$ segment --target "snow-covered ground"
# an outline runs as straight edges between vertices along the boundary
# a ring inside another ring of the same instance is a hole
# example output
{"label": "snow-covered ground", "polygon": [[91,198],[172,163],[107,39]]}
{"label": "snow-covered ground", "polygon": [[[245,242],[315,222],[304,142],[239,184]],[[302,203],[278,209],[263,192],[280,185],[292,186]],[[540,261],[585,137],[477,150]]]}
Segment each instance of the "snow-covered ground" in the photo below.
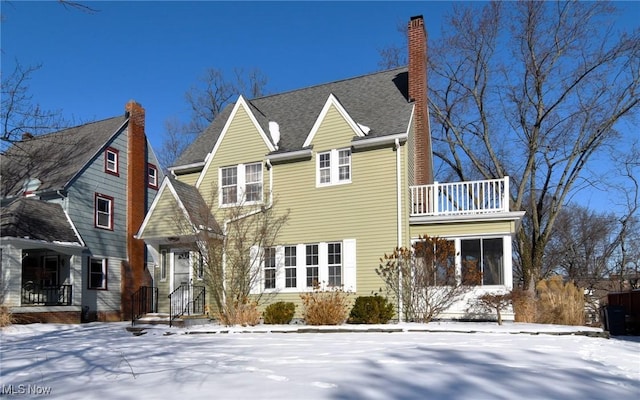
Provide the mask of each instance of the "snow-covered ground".
{"label": "snow-covered ground", "polygon": [[370,326],[343,326],[338,329],[353,329],[357,332],[336,332],[333,326],[326,332],[299,333],[300,326],[263,326],[247,328],[225,328],[213,325],[190,328],[149,327],[141,337],[127,331],[128,323],[95,323],[79,325],[40,324],[12,326],[1,330],[0,381],[4,397],[40,398],[71,399],[339,399],[635,399],[640,397],[640,337],[615,337],[610,339],[570,334],[575,331],[601,331],[592,328],[510,323],[500,326],[489,323],[436,323],[381,325],[373,328],[390,328],[400,332],[369,332]]}

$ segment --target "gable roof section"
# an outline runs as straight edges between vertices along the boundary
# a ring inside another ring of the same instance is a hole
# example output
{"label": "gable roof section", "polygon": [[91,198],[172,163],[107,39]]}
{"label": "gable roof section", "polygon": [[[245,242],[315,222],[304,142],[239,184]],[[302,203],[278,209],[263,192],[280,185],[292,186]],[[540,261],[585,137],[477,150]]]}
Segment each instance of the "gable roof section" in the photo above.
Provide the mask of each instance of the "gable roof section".
{"label": "gable roof section", "polygon": [[198,229],[207,230],[212,232],[221,234],[222,230],[210,211],[210,209],[197,188],[175,179],[169,178],[171,186],[176,197],[186,212],[190,220]]}
{"label": "gable roof section", "polygon": [[[301,150],[330,95],[336,98],[354,122],[371,128],[365,138],[373,138],[406,133],[413,105],[408,99],[408,69],[404,67],[338,81],[258,98],[247,101],[252,113],[263,132],[269,132],[268,124],[270,120],[278,123],[280,130],[280,140],[276,153]],[[221,135],[235,105],[228,105],[206,130],[199,136],[177,161],[175,165],[185,165],[203,162]]]}
{"label": "gable roof section", "polygon": [[314,138],[322,122],[325,118],[332,105],[337,110],[358,137],[364,137],[365,134],[357,124],[349,115],[336,97],[331,93],[321,111],[303,145],[303,147],[307,147],[311,145]]}
{"label": "gable roof section", "polygon": [[19,198],[5,206],[0,208],[0,231],[2,237],[8,237],[44,241],[52,243],[57,243],[76,244],[83,247],[83,242],[64,212],[61,205],[35,199],[27,198]]}
{"label": "gable roof section", "polygon": [[252,109],[243,97],[239,96],[238,100],[235,104],[219,135],[217,137],[213,149],[210,153],[202,172],[196,183],[196,187],[199,187],[213,158],[225,136],[235,116],[242,107],[246,112],[267,147],[270,151],[274,151],[275,149],[274,145],[266,134],[262,127],[259,123]]}
{"label": "gable roof section", "polygon": [[35,137],[16,143],[3,155],[1,168],[2,180],[2,195],[7,197],[20,195],[24,181],[28,178],[37,178],[42,182],[37,191],[65,189],[72,180],[97,154],[114,135],[121,131],[128,119],[123,116],[119,116]]}
{"label": "gable roof section", "polygon": [[169,192],[176,201],[183,214],[187,220],[195,229],[202,230],[206,230],[213,233],[222,234],[222,230],[212,214],[209,208],[197,188],[173,178],[171,175],[166,175],[160,188],[135,237],[143,239],[146,228],[156,211],[156,209],[165,192]]}

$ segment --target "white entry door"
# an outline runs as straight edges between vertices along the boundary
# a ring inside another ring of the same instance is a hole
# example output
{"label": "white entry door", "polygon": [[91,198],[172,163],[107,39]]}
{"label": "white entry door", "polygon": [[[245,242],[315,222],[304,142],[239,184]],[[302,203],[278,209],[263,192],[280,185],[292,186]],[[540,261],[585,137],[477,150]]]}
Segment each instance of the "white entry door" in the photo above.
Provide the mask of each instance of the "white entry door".
{"label": "white entry door", "polygon": [[181,285],[188,285],[190,277],[190,255],[189,251],[175,251],[174,254],[173,284],[173,291]]}

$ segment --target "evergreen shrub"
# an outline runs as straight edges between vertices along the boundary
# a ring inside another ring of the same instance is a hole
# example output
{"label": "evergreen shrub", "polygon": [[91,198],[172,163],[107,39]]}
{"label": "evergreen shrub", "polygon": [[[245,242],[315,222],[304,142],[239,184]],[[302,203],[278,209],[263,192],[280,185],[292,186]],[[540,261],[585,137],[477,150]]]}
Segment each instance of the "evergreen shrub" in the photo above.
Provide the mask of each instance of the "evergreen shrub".
{"label": "evergreen shrub", "polygon": [[373,296],[361,296],[356,298],[353,308],[351,310],[348,322],[354,324],[385,324],[394,317],[394,306],[384,297],[375,295]]}
{"label": "evergreen shrub", "polygon": [[269,305],[266,307],[263,313],[264,323],[267,324],[289,324],[292,320],[294,316],[296,305],[292,302],[288,302],[280,301]]}

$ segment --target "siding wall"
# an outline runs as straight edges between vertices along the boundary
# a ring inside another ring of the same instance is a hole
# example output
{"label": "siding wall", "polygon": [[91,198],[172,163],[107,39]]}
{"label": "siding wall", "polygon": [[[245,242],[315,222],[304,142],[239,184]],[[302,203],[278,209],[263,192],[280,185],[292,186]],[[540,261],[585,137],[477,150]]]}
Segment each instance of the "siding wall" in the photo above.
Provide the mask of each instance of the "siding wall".
{"label": "siding wall", "polygon": [[[231,123],[228,131],[224,137],[207,171],[203,171],[205,175],[199,187],[200,192],[207,203],[213,200],[217,203],[218,178],[219,168],[236,165],[241,163],[245,164],[259,162],[264,162],[269,149],[262,138],[243,106],[239,108],[234,119]],[[263,164],[263,188],[266,192],[269,188],[269,174]],[[269,198],[265,194],[265,199]]]}
{"label": "siding wall", "polygon": [[22,266],[22,249],[15,247],[14,245],[2,243],[2,251],[0,277],[0,304],[11,307],[20,305]]}
{"label": "siding wall", "polygon": [[[127,130],[125,129],[107,146],[119,150],[119,177],[106,173],[104,169],[104,151],[101,151],[69,189],[68,196],[68,213],[86,244],[93,255],[126,259],[126,206],[127,158]],[[95,193],[101,193],[114,198],[113,223],[114,230],[96,229],[94,219],[94,209]]]}
{"label": "siding wall", "polygon": [[494,221],[492,222],[465,222],[417,225],[411,225],[411,238],[416,238],[421,235],[425,235],[443,237],[451,236],[462,237],[467,236],[490,235],[509,235],[514,232],[515,227],[513,221]]}

